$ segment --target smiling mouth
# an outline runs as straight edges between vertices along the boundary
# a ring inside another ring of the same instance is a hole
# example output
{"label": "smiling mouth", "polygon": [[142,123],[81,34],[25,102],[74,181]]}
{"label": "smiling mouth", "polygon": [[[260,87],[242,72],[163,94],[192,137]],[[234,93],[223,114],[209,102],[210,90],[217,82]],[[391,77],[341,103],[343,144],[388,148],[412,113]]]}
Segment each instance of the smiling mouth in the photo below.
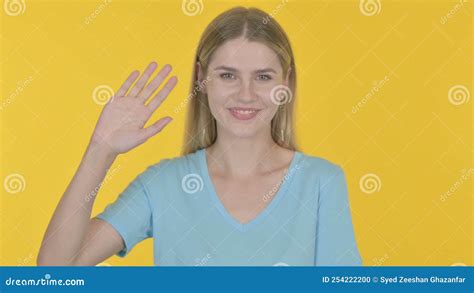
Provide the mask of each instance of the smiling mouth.
{"label": "smiling mouth", "polygon": [[258,113],[261,109],[251,108],[234,107],[232,108],[228,108],[229,112],[231,113],[233,117],[239,120],[248,120],[252,119],[256,117]]}

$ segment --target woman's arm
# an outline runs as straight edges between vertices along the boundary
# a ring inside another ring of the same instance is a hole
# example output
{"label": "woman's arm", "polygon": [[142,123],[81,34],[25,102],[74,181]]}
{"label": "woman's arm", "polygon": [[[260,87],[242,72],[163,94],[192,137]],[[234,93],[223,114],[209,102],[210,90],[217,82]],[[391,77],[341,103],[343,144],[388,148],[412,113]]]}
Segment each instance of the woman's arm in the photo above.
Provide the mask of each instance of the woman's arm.
{"label": "woman's arm", "polygon": [[123,240],[118,232],[109,224],[99,219],[91,219],[91,213],[96,194],[107,172],[119,154],[127,152],[143,143],[163,129],[172,119],[168,117],[163,118],[146,128],[144,126],[151,116],[175,86],[177,81],[176,77],[170,78],[159,92],[145,105],[146,101],[161,84],[171,71],[171,65],[164,66],[154,79],[145,87],[145,85],[157,66],[153,61],[127,95],[126,94],[139,75],[137,71],[132,72],[111,101],[106,104],[100,116],[89,144],[77,171],[62,197],[51,219],[43,239],[37,260],[37,265],[94,265],[115,254],[124,247]]}
{"label": "woman's arm", "polygon": [[[102,221],[91,221],[90,219],[95,197],[90,196],[103,180],[107,171],[114,161],[115,157],[111,154],[103,147],[96,145],[91,145],[85,153],[83,158],[77,171],[60,201],[47,228],[37,260],[38,265],[74,265],[78,259],[82,259],[81,252],[82,243],[87,244],[87,238],[91,239],[97,237],[95,241],[101,244],[93,250],[100,250],[102,256],[106,258],[116,250],[120,250],[123,245],[120,240],[120,236],[110,227]],[[94,260],[101,261],[95,257]]]}

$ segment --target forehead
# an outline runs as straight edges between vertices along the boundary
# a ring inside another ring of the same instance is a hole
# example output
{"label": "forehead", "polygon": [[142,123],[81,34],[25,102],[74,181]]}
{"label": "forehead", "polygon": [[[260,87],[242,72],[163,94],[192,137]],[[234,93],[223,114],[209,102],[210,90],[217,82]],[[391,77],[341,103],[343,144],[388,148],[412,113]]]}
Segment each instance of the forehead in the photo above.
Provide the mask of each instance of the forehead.
{"label": "forehead", "polygon": [[270,48],[261,42],[249,41],[243,38],[230,40],[221,45],[213,54],[211,61],[209,65],[212,68],[223,65],[235,68],[242,71],[249,70],[253,70],[270,67],[274,69],[279,73],[282,69],[277,54]]}

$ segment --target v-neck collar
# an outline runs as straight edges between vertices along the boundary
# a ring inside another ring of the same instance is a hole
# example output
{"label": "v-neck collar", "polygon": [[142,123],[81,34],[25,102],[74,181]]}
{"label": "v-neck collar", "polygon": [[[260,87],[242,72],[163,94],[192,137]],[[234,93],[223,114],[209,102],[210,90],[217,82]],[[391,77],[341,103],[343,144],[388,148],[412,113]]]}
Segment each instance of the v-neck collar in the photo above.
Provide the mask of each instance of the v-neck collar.
{"label": "v-neck collar", "polygon": [[202,173],[206,184],[209,186],[210,196],[219,211],[229,224],[238,230],[244,232],[256,225],[266,218],[275,207],[280,202],[287,192],[287,190],[294,176],[290,174],[299,160],[301,153],[297,151],[295,151],[291,162],[286,173],[282,179],[282,182],[279,189],[269,204],[255,217],[251,220],[245,223],[241,223],[230,214],[224,206],[217,194],[215,187],[212,181],[208,167],[205,148],[198,150],[198,154],[202,168]]}

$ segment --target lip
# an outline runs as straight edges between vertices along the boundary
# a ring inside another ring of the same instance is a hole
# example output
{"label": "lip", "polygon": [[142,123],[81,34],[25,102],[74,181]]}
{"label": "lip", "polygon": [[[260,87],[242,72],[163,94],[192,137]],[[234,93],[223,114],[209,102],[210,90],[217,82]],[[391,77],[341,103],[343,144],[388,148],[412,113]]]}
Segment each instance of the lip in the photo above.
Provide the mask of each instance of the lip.
{"label": "lip", "polygon": [[[232,116],[237,119],[240,120],[249,120],[255,118],[260,111],[261,109],[254,108],[240,107],[230,107],[232,108],[227,108]],[[249,113],[245,113],[246,110]]]}

